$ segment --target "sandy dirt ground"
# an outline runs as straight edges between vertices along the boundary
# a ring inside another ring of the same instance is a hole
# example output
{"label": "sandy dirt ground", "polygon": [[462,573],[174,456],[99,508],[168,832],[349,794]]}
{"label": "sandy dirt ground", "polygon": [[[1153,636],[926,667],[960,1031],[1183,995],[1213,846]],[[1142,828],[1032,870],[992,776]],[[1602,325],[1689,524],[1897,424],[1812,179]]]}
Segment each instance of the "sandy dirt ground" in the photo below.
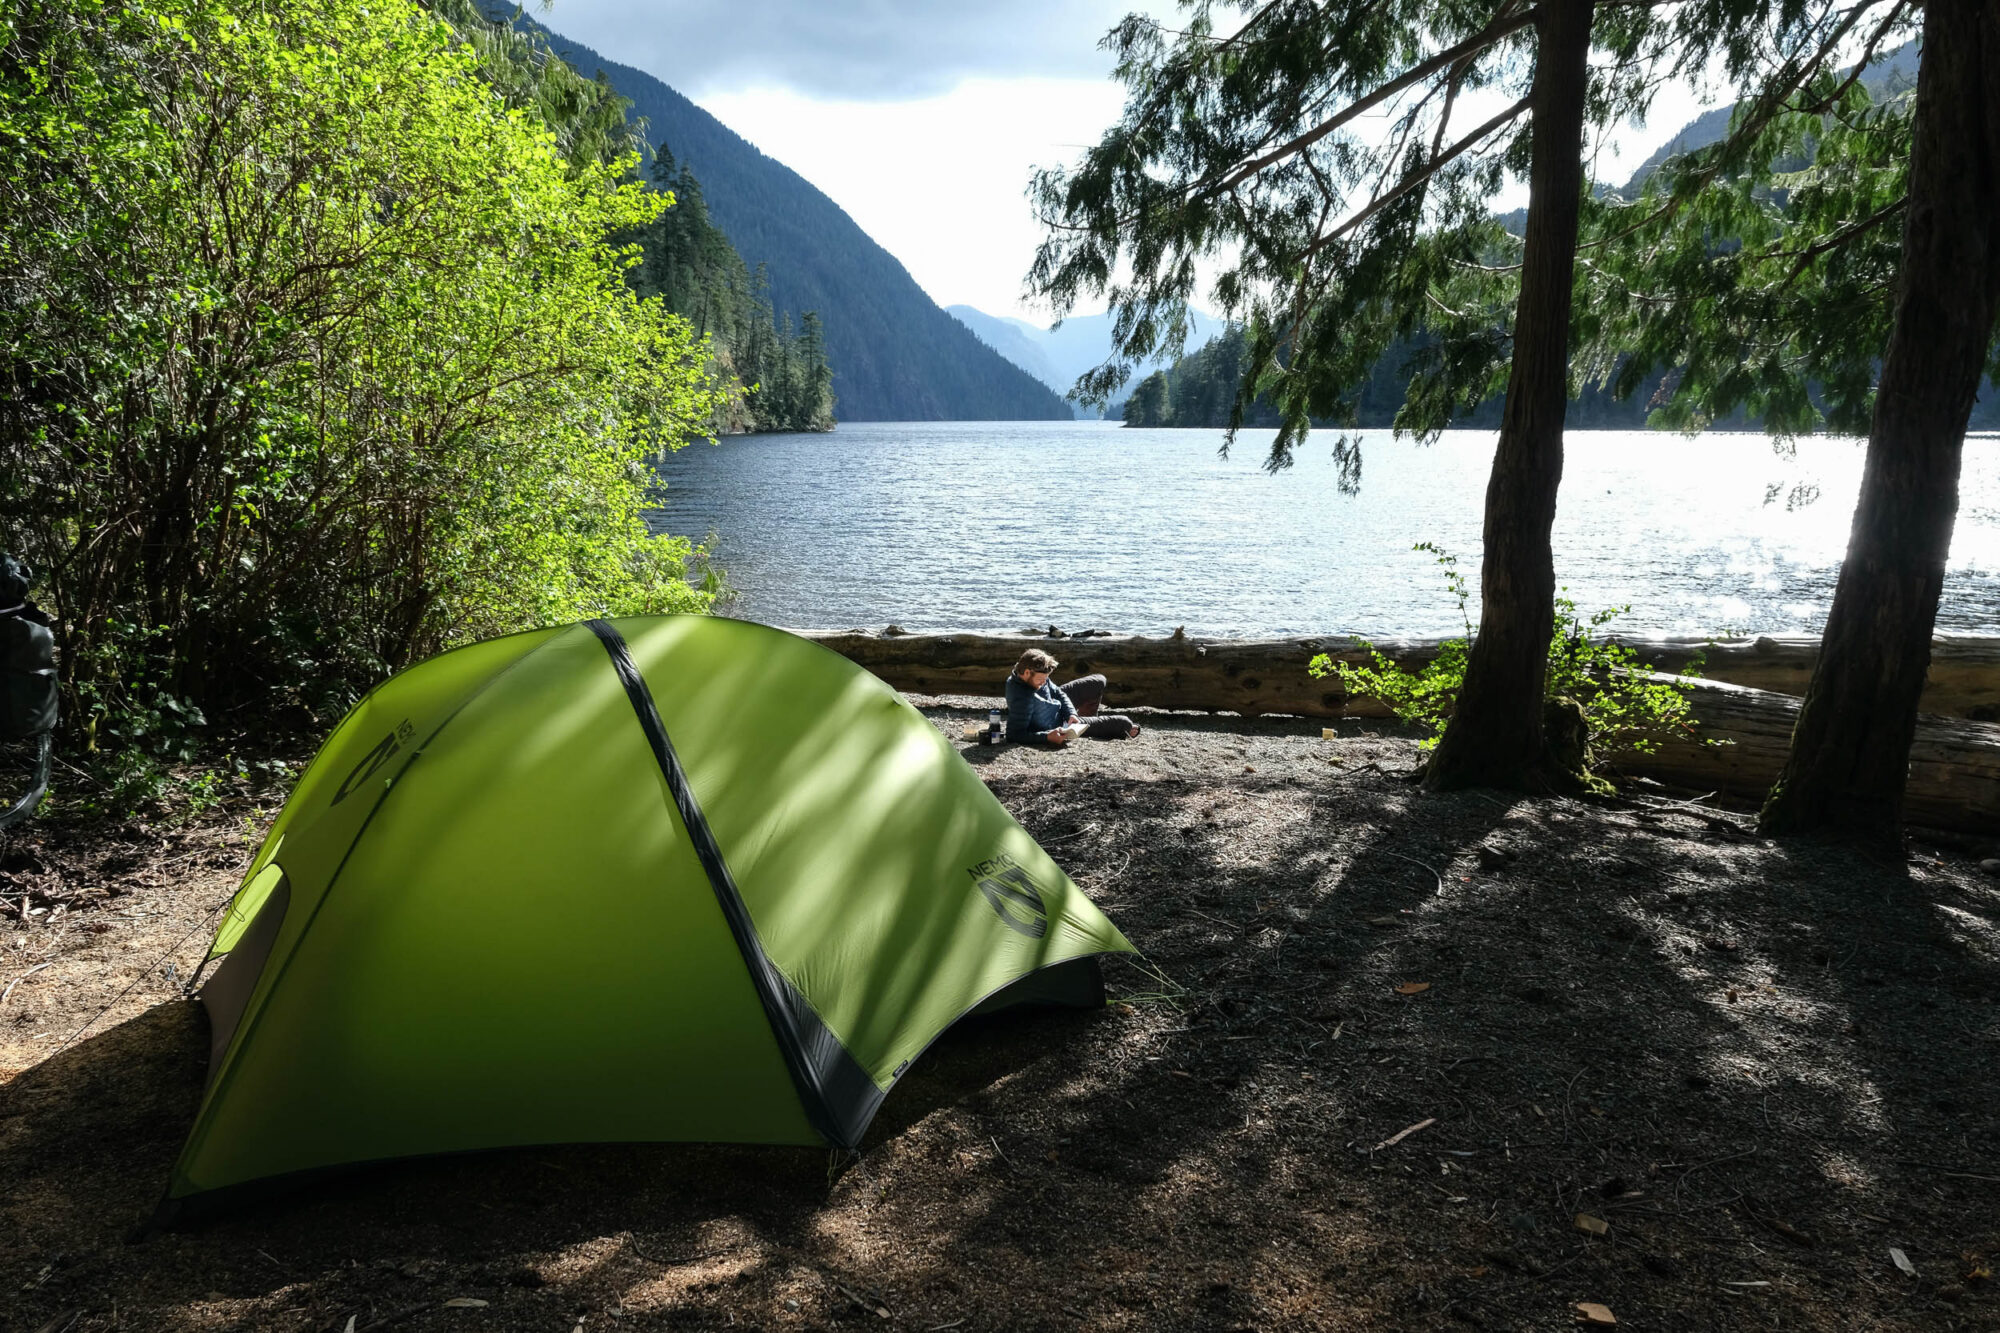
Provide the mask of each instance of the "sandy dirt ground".
{"label": "sandy dirt ground", "polygon": [[[1079,742],[1065,753],[960,745],[991,787],[1145,954],[1110,967],[1107,1011],[1002,1015],[960,1025],[893,1092],[858,1154],[692,1145],[562,1147],[414,1162],[359,1171],[178,1233],[139,1236],[192,1118],[205,1070],[207,1021],[181,989],[280,795],[228,786],[198,815],[183,800],[130,821],[50,813],[0,849],[0,1329],[47,1333],[108,1329],[597,1333],[606,1329],[1001,1330],[1566,1329],[1602,1309],[1629,1329],[1994,1329],[2000,1313],[2000,882],[1976,869],[1981,847],[1917,845],[1910,865],[1884,868],[1831,848],[1758,840],[1743,815],[1656,791],[1606,803],[1416,789],[1412,742],[1384,726],[1344,722],[1336,739],[1295,721],[1151,715],[1138,742]],[[919,700],[954,738],[984,704]]]}

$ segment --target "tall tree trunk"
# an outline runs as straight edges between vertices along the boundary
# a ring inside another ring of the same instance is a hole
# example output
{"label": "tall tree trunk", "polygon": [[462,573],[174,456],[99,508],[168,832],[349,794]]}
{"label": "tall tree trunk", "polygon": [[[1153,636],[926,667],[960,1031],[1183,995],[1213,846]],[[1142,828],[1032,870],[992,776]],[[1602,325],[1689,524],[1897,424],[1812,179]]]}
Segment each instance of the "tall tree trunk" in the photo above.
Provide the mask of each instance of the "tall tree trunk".
{"label": "tall tree trunk", "polygon": [[1795,729],[1791,754],[1762,811],[1761,828],[1771,834],[1832,832],[1882,852],[1897,852],[1909,755],[1957,506],[1962,444],[2000,302],[2000,5],[1993,0],[1929,0],[1926,6],[1897,306],[1878,390],[1860,495],[1822,646]]}
{"label": "tall tree trunk", "polygon": [[1515,314],[1512,359],[1499,441],[1485,501],[1480,621],[1454,715],[1428,766],[1425,785],[1438,789],[1483,785],[1522,787],[1543,786],[1543,698],[1548,648],[1553,631],[1554,580],[1551,535],[1562,468],[1572,287],[1583,171],[1582,150],[1593,0],[1542,0],[1533,88],[1530,193],[1520,290]]}

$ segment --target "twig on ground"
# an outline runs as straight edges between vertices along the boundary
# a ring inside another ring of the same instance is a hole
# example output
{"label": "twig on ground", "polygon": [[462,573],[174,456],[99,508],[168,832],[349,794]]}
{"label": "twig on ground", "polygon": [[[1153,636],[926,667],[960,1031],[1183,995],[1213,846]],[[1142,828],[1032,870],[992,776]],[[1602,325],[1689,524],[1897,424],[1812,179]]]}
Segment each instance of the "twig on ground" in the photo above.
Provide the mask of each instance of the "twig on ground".
{"label": "twig on ground", "polygon": [[1565,1085],[1563,1111],[1564,1137],[1566,1143],[1571,1136],[1573,1131],[1573,1121],[1572,1110],[1574,1085],[1590,1067],[1586,1065],[1578,1070]]}
{"label": "twig on ground", "polygon": [[1696,1173],[1713,1166],[1753,1156],[1757,1153],[1756,1147],[1739,1152],[1697,1163],[1689,1167],[1677,1178],[1673,1190],[1676,1197],[1686,1180]]}
{"label": "twig on ground", "polygon": [[844,1283],[835,1280],[833,1284],[835,1288],[857,1305],[883,1319],[892,1318],[892,1312],[886,1304],[879,1299],[866,1296]]}
{"label": "twig on ground", "polygon": [[1383,854],[1412,864],[1429,871],[1434,876],[1438,893],[1442,894],[1445,890],[1445,884],[1441,872],[1426,863],[1404,855],[1383,849]]}
{"label": "twig on ground", "polygon": [[648,1254],[639,1244],[636,1237],[627,1231],[623,1236],[623,1243],[630,1252],[644,1262],[664,1267],[674,1267],[706,1260],[738,1252],[746,1247],[742,1245],[732,1245],[712,1250],[670,1257],[658,1257]]}
{"label": "twig on ground", "polygon": [[1107,882],[1116,880],[1125,870],[1131,861],[1133,853],[1129,849],[1116,868],[1104,873],[1102,878]]}
{"label": "twig on ground", "polygon": [[360,1326],[354,1333],[370,1333],[374,1330],[386,1328],[440,1304],[440,1300],[434,1299],[399,1309],[368,1324]]}
{"label": "twig on ground", "polygon": [[1702,804],[1715,798],[1719,793],[1715,790],[1688,799],[1673,801],[1656,801],[1636,796],[1631,798],[1635,804],[1656,809],[1674,809]]}
{"label": "twig on ground", "polygon": [[47,960],[37,964],[27,969],[14,978],[0,993],[0,1007],[4,1005],[15,989],[20,983],[36,973],[52,965],[53,960]]}
{"label": "twig on ground", "polygon": [[36,1071],[48,1068],[50,1062],[133,992],[140,984],[201,930],[234,899],[233,891],[231,896],[222,900],[204,914],[122,990],[102,1007],[89,1017],[35,1065],[13,1080],[9,1087],[19,1088],[31,1079]]}
{"label": "twig on ground", "polygon": [[1948,1178],[1965,1179],[1993,1183],[2000,1183],[2000,1176],[1969,1173],[1958,1169],[1954,1166],[1915,1159],[1898,1159],[1890,1159],[1897,1165],[1915,1167],[1933,1171]]}
{"label": "twig on ground", "polygon": [[1382,1151],[1399,1143],[1410,1136],[1437,1123],[1436,1117],[1431,1117],[1407,1127],[1377,1144],[1372,1151]]}

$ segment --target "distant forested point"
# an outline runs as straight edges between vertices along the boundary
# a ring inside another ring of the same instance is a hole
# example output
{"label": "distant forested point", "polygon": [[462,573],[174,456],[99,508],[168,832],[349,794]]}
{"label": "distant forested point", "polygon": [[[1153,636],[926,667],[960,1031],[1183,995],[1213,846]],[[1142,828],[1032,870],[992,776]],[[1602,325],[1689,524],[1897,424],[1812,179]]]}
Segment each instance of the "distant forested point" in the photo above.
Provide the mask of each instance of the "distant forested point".
{"label": "distant forested point", "polygon": [[[1204,346],[1179,358],[1170,368],[1152,373],[1137,383],[1123,406],[1124,425],[1138,427],[1229,428],[1249,358],[1248,340],[1242,327],[1231,325]],[[1358,397],[1360,426],[1388,426],[1403,404],[1409,377],[1398,370],[1408,356],[1392,353],[1381,360]],[[1254,427],[1276,427],[1279,423],[1278,409],[1268,397],[1260,395],[1245,407],[1239,425]],[[1491,413],[1493,426],[1498,424],[1498,401],[1481,406],[1480,414]],[[1467,421],[1467,425],[1485,425],[1484,421]],[[1315,425],[1334,424],[1317,419]]]}
{"label": "distant forested point", "polygon": [[[1241,326],[1231,326],[1204,346],[1136,383],[1123,407],[1122,420],[1129,427],[1228,429],[1249,358],[1248,340]],[[1350,422],[1314,417],[1315,427],[1392,428],[1407,399],[1418,356],[1428,344],[1422,336],[1392,343],[1354,398],[1356,413]],[[1570,429],[1644,429],[1648,423],[1648,404],[1638,396],[1621,400],[1592,383],[1572,399],[1567,419]],[[1451,422],[1458,429],[1498,429],[1503,398],[1497,392]],[[1280,423],[1277,407],[1267,396],[1259,395],[1245,408],[1239,425],[1273,429]],[[1747,423],[1731,420],[1716,425],[1735,429]]]}
{"label": "distant forested point", "polygon": [[643,254],[627,279],[642,297],[657,298],[689,322],[696,336],[708,338],[713,368],[729,387],[715,425],[719,433],[770,431],[827,431],[835,427],[833,380],[818,312],[804,311],[795,332],[789,313],[774,317],[766,265],[760,263],[753,274],[723,232],[712,223],[699,182],[688,164],[678,163],[664,142],[655,155],[653,179],[675,202],[634,237]]}

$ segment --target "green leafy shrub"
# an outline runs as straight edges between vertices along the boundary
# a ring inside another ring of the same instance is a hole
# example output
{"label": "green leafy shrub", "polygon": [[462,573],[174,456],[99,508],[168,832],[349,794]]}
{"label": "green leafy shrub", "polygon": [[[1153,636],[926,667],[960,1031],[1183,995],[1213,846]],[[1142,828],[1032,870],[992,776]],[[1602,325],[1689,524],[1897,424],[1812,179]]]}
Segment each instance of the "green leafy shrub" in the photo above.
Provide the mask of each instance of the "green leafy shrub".
{"label": "green leafy shrub", "polygon": [[[1686,695],[1688,682],[1698,677],[1699,658],[1675,678],[1661,679],[1632,649],[1605,638],[1605,629],[1630,606],[1600,610],[1584,618],[1571,598],[1557,596],[1555,631],[1549,646],[1546,696],[1551,702],[1569,700],[1580,713],[1587,735],[1579,748],[1587,759],[1600,761],[1621,752],[1651,753],[1666,738],[1692,738],[1693,723]],[[1307,668],[1314,677],[1336,676],[1349,696],[1377,699],[1400,720],[1423,727],[1431,734],[1421,743],[1425,753],[1434,748],[1447,727],[1464,677],[1473,627],[1469,617],[1469,588],[1455,556],[1428,542],[1414,548],[1432,554],[1459,609],[1468,637],[1444,641],[1434,658],[1417,671],[1407,670],[1365,642],[1359,646],[1370,655],[1368,666],[1356,666],[1323,653],[1313,657]]]}
{"label": "green leafy shrub", "polygon": [[459,642],[583,616],[707,609],[714,592],[688,582],[700,554],[686,538],[650,534],[643,513],[659,501],[652,459],[701,435],[717,404],[700,340],[659,302],[638,299],[624,279],[636,252],[606,240],[647,225],[669,201],[630,178],[631,160],[571,159],[539,115],[496,94],[472,45],[411,0],[16,0],[0,18],[0,542],[39,566],[62,648],[69,717],[97,742],[177,760],[185,732],[322,726],[385,673]]}

